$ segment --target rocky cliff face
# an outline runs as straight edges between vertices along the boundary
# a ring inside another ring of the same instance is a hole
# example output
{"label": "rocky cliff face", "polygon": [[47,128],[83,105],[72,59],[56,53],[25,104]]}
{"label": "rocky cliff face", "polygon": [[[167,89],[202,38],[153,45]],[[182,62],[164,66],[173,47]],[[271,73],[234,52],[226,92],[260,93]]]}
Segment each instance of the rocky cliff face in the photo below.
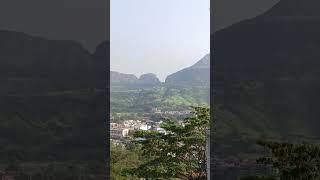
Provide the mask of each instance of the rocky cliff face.
{"label": "rocky cliff face", "polygon": [[139,78],[132,74],[118,73],[120,72],[111,71],[111,85],[115,85],[134,86],[154,86],[162,84],[155,74],[150,73],[141,75]]}
{"label": "rocky cliff face", "polygon": [[161,82],[160,81],[155,74],[151,73],[147,73],[149,74],[145,74],[141,75],[138,81],[138,83],[144,85],[142,84],[147,85],[159,85]]}
{"label": "rocky cliff face", "polygon": [[111,71],[110,76],[111,74],[110,78],[111,80],[111,84],[121,84],[125,85],[128,84],[126,85],[135,84],[138,80],[138,78],[134,75],[130,74],[126,74],[113,71]]}

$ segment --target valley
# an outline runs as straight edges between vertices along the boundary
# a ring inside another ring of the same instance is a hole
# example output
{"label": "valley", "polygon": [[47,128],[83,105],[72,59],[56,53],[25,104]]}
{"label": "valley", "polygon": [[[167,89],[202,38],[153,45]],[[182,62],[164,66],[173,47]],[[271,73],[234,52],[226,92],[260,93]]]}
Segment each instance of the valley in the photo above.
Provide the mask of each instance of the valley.
{"label": "valley", "polygon": [[[191,106],[205,105],[209,106],[209,102],[210,98],[209,94],[210,88],[209,76],[210,68],[210,59],[208,54],[207,56],[197,62],[195,65],[168,76],[165,82],[160,82],[156,75],[149,73],[150,74],[145,74],[138,78],[134,75],[115,72],[111,72],[110,100],[111,112],[111,117],[110,121],[113,125],[111,128],[111,140],[124,141],[129,138],[134,131],[138,129],[153,130],[157,130],[161,131],[160,124],[165,119],[172,119],[178,121],[182,121],[190,112]],[[127,126],[129,122],[136,125]]]}

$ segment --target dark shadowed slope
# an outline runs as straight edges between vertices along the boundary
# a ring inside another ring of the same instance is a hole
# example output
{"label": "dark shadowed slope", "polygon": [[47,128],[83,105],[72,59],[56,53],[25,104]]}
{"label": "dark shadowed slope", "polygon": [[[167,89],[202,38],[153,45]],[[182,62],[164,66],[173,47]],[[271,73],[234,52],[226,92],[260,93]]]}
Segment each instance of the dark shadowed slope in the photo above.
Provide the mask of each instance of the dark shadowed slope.
{"label": "dark shadowed slope", "polygon": [[319,10],[320,2],[316,0],[304,0],[306,1],[300,0],[281,0],[280,3],[276,4],[273,8],[263,15],[264,16],[271,16],[275,17],[284,16],[288,17],[289,16],[294,17],[301,16],[319,16],[320,14]]}
{"label": "dark shadowed slope", "polygon": [[252,19],[241,22],[214,34],[214,71],[215,103],[229,113],[229,118],[222,118],[221,122],[233,126],[229,133],[242,138],[252,138],[281,135],[286,137],[300,135],[310,137],[320,137],[320,133],[317,128],[320,124],[319,119],[319,112],[317,108],[320,104],[320,97],[319,93],[320,87],[320,33],[320,2],[313,0],[304,1],[292,0],[283,0],[264,14]]}
{"label": "dark shadowed slope", "polygon": [[56,160],[60,161],[73,160],[82,160],[86,161],[97,160],[103,160],[103,151],[105,136],[105,128],[106,94],[104,90],[106,78],[97,78],[97,74],[106,76],[106,68],[98,68],[98,64],[104,64],[102,58],[96,58],[86,50],[78,43],[73,41],[54,41],[28,35],[23,33],[6,31],[0,31],[0,81],[1,85],[0,96],[0,131],[1,135],[0,158],[4,160],[19,157],[21,161],[40,161]]}
{"label": "dark shadowed slope", "polygon": [[0,73],[2,80],[10,84],[16,81],[9,82],[3,78],[31,78],[33,82],[37,81],[39,90],[46,88],[66,88],[68,89],[84,87],[93,87],[94,77],[96,62],[92,55],[78,43],[73,41],[56,41],[30,36],[20,32],[0,31]]}

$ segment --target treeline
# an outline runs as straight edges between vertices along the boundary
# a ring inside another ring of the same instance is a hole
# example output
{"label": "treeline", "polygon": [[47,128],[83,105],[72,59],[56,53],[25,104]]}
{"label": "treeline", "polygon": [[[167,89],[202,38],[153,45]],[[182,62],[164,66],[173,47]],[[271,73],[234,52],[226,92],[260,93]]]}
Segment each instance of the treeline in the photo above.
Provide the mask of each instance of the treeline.
{"label": "treeline", "polygon": [[201,87],[194,88],[186,87],[158,87],[147,89],[139,89],[131,90],[123,89],[115,91],[111,91],[111,96],[110,94],[111,102],[111,112],[149,112],[154,107],[168,107],[178,109],[181,107],[187,107],[199,105],[204,104],[209,104],[208,100],[209,98],[209,86],[205,86]]}
{"label": "treeline", "polygon": [[313,144],[305,142],[301,143],[285,143],[270,141],[258,141],[257,144],[265,148],[268,152],[266,156],[257,159],[257,163],[272,166],[277,172],[277,174],[273,176],[261,176],[263,177],[255,176],[250,176],[241,178],[241,180],[275,180],[279,179],[284,180],[316,180],[320,179],[320,146],[317,144]]}
{"label": "treeline", "polygon": [[58,180],[56,179],[63,180],[102,180],[106,178],[105,169],[105,165],[100,162],[85,162],[87,163],[79,162],[64,162],[32,163],[24,164],[15,160],[11,160],[6,166],[0,173],[0,178],[3,179],[26,180],[30,179],[35,180]]}

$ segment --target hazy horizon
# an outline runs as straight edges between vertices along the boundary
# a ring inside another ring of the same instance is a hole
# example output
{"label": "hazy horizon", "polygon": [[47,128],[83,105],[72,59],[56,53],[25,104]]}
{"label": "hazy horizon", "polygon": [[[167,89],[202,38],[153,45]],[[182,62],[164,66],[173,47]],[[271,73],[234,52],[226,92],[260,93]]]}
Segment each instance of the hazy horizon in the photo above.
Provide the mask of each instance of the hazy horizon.
{"label": "hazy horizon", "polygon": [[143,74],[148,73],[154,73],[163,82],[168,75],[194,64],[206,55],[210,53],[210,0],[162,0],[158,1],[142,0],[111,0],[110,39],[111,67],[111,71],[115,71],[128,74],[133,74],[138,77]]}

